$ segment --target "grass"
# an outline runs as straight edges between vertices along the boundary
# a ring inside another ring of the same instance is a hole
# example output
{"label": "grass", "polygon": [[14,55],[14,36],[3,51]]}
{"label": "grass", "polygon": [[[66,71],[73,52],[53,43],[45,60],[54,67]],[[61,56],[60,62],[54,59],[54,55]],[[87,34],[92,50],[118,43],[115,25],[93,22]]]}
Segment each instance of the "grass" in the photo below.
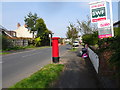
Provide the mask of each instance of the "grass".
{"label": "grass", "polygon": [[27,46],[23,47],[25,48],[35,48],[35,46],[31,45]]}
{"label": "grass", "polygon": [[77,49],[78,48],[74,48],[70,49],[70,51],[76,51]]}
{"label": "grass", "polygon": [[8,48],[1,51],[7,51],[16,50],[20,50],[25,49],[25,47],[16,46],[9,48]]}
{"label": "grass", "polygon": [[62,64],[49,64],[45,66],[40,70],[35,73],[29,77],[24,79],[12,86],[9,88],[51,88],[50,84],[54,81],[58,79],[60,73],[63,69],[64,65]]}
{"label": "grass", "polygon": [[8,52],[0,52],[0,55],[9,54],[11,53]]}
{"label": "grass", "polygon": [[51,46],[43,46],[41,47],[34,47],[37,49],[48,48]]}

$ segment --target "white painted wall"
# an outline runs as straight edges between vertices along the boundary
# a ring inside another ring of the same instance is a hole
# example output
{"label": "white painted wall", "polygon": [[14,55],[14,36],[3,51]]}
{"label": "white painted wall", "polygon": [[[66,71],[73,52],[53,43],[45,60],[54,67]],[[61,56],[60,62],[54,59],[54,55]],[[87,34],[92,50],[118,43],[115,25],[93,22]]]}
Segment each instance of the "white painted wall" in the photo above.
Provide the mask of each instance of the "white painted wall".
{"label": "white painted wall", "polygon": [[31,38],[32,38],[32,33],[30,33],[30,31],[26,28],[23,26],[19,26],[21,27],[17,27],[19,28],[15,30],[17,38],[18,37]]}
{"label": "white painted wall", "polygon": [[98,73],[99,65],[99,60],[98,55],[94,52],[88,47],[88,51],[89,57],[97,73]]}

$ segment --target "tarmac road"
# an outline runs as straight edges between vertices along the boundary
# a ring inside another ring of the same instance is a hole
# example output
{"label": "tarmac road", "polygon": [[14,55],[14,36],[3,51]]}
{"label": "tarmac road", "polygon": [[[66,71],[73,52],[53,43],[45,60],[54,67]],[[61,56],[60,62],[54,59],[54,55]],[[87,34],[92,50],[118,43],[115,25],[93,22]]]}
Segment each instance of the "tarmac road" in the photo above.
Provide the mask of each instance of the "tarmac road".
{"label": "tarmac road", "polygon": [[[38,70],[41,70],[39,69],[43,67],[43,66],[48,64],[51,63],[51,48],[44,48],[42,49],[36,49],[25,51],[14,53],[6,55],[3,55],[2,58],[2,86],[3,88],[7,88],[12,85],[26,77],[27,77]],[[60,56],[65,53],[70,46],[68,45],[64,45],[59,47],[60,52]]]}

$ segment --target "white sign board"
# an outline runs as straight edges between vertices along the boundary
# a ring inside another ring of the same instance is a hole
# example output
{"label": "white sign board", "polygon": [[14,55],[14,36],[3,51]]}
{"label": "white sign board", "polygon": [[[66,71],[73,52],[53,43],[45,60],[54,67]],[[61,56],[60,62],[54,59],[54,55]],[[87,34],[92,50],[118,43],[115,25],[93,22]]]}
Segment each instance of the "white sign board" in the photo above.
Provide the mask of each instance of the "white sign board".
{"label": "white sign board", "polygon": [[92,23],[105,20],[107,19],[107,15],[106,2],[104,1],[100,2],[95,2],[90,4],[90,8],[91,20]]}
{"label": "white sign board", "polygon": [[98,22],[98,28],[103,28],[110,27],[110,20],[104,20],[106,21],[102,21]]}
{"label": "white sign board", "polygon": [[106,21],[102,21],[98,22],[98,28],[99,38],[105,38],[112,37],[112,33],[111,29],[110,25],[111,27],[110,20],[104,20]]}

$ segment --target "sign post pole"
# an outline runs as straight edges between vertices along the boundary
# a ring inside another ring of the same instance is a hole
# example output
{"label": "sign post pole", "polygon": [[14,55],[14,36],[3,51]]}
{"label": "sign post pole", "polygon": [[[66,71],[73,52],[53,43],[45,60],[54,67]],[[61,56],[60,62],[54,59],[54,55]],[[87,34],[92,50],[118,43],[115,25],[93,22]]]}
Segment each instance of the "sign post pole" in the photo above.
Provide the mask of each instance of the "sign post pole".
{"label": "sign post pole", "polygon": [[114,35],[113,24],[113,20],[112,7],[112,0],[109,1],[110,13],[110,20],[112,33],[112,38]]}

